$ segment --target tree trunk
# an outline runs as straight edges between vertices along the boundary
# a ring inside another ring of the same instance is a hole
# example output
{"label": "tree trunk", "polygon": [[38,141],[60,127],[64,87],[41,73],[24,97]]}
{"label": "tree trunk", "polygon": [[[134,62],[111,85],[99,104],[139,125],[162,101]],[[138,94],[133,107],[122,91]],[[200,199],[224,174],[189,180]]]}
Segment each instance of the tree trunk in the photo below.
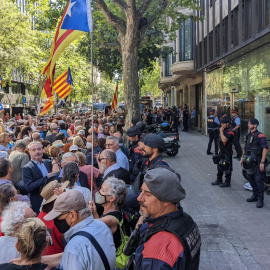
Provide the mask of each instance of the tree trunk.
{"label": "tree trunk", "polygon": [[138,66],[138,40],[137,40],[131,36],[126,35],[122,40],[121,45],[122,57],[123,73],[124,87],[125,107],[127,110],[125,129],[126,131],[130,126],[132,117],[140,115],[139,104],[139,89]]}

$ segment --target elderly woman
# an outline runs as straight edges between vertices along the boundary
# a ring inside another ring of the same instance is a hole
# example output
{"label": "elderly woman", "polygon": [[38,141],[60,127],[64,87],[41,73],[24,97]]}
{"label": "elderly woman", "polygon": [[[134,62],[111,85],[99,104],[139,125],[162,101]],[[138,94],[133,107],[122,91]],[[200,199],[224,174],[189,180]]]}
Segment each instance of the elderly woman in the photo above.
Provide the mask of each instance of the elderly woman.
{"label": "elderly woman", "polygon": [[90,188],[91,186],[91,181],[92,169],[93,171],[93,193],[94,195],[97,191],[96,177],[97,178],[98,178],[100,174],[99,169],[96,168],[91,165],[87,165],[87,159],[85,155],[81,152],[76,152],[76,155],[79,159],[79,167],[80,171],[84,172],[87,176],[88,180],[88,184]]}
{"label": "elderly woman", "polygon": [[41,256],[43,251],[47,244],[47,233],[46,228],[44,224],[40,219],[36,218],[28,218],[23,221],[19,230],[18,231],[17,236],[18,240],[16,240],[16,249],[20,254],[20,258],[16,259],[11,263],[5,263],[0,265],[1,270],[16,270],[20,269],[35,270],[43,270],[48,266],[41,263]]}
{"label": "elderly woman", "polygon": [[121,242],[121,235],[119,225],[123,218],[123,214],[122,214],[121,210],[124,205],[126,201],[126,186],[124,181],[113,177],[108,177],[103,183],[100,190],[95,194],[95,203],[102,205],[104,209],[102,214],[99,216],[94,202],[89,202],[89,207],[92,213],[94,218],[97,218],[104,222],[112,231],[113,235],[114,242],[116,249],[120,246]]}
{"label": "elderly woman", "polygon": [[[0,263],[7,263],[11,260],[20,257],[15,247],[15,243],[17,242],[17,232],[21,225],[22,221],[26,218],[32,217],[35,213],[33,211],[28,205],[27,203],[18,201],[14,202],[8,204],[8,205],[3,212],[2,215],[1,231],[6,235],[0,238]],[[0,265],[0,269],[2,269],[1,267]]]}
{"label": "elderly woman", "polygon": [[69,181],[70,183],[66,189],[67,190],[72,189],[76,190],[80,192],[84,195],[85,200],[87,204],[91,199],[91,193],[89,189],[78,185],[79,175],[80,172],[79,167],[77,163],[72,161],[73,162],[69,162],[64,166],[63,171],[62,182]]}

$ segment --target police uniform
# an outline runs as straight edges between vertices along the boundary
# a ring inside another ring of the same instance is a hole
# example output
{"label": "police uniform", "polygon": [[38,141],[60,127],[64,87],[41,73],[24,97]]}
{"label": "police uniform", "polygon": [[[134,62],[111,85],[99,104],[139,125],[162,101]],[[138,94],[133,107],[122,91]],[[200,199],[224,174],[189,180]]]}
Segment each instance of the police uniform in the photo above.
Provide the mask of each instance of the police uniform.
{"label": "police uniform", "polygon": [[[246,167],[247,177],[252,187],[253,191],[253,196],[246,201],[249,202],[258,201],[257,206],[259,208],[263,207],[264,195],[264,184],[266,177],[266,171],[261,172],[260,167],[261,162],[262,158],[263,149],[268,147],[267,141],[265,135],[260,132],[256,129],[256,131],[248,133],[246,136],[245,151],[243,158],[243,169]],[[258,119],[250,119],[251,124],[259,124]],[[247,169],[247,162],[252,159],[252,164]]]}
{"label": "police uniform", "polygon": [[[218,172],[217,175],[217,179],[216,181],[211,183],[213,185],[220,185],[220,187],[229,187],[231,184],[231,174],[233,169],[232,162],[232,147],[234,135],[234,132],[230,129],[232,128],[227,128],[223,130],[224,137],[225,136],[228,140],[226,143],[221,140],[221,137],[219,137],[218,146],[219,144],[219,151],[217,161],[217,168]],[[221,123],[229,123],[229,118],[224,118]],[[223,184],[222,180],[223,172],[225,175],[225,181]]]}
{"label": "police uniform", "polygon": [[[237,155],[234,158],[240,159],[242,155],[242,149],[239,141],[240,139],[240,128],[239,128],[235,130],[234,131],[235,134],[233,142]],[[233,129],[237,126],[241,126],[241,121],[238,115],[235,115],[232,119],[231,124],[231,128]],[[238,113],[235,111],[231,111],[236,113]]]}
{"label": "police uniform", "polygon": [[[208,145],[207,152],[208,155],[212,154],[211,151],[212,143],[214,139],[215,149],[215,155],[219,154],[218,153],[218,141],[219,127],[220,123],[218,117],[216,117],[212,114],[207,119],[207,128],[209,136],[209,141]],[[209,113],[214,113],[216,111],[213,109],[209,111],[211,112]]]}

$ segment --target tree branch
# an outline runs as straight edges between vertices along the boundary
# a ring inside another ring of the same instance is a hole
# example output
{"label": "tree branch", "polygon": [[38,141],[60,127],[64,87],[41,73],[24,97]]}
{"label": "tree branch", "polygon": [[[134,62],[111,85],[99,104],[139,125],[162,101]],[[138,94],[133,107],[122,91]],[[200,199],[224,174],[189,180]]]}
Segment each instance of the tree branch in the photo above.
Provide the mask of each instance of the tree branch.
{"label": "tree branch", "polygon": [[121,19],[113,14],[108,8],[104,1],[105,0],[98,0],[96,1],[103,14],[108,22],[112,24],[118,31],[124,34],[126,29],[125,24],[125,22]]}
{"label": "tree branch", "polygon": [[136,12],[136,7],[135,0],[127,0],[127,9],[130,9],[133,16],[133,18],[135,18]]}
{"label": "tree branch", "polygon": [[121,8],[122,11],[126,12],[127,8],[127,5],[125,1],[121,0],[111,0],[120,8]]}
{"label": "tree branch", "polygon": [[150,4],[152,0],[145,0],[145,2],[143,2],[143,3],[140,8],[139,7],[138,14],[139,18],[141,18],[146,11]]}

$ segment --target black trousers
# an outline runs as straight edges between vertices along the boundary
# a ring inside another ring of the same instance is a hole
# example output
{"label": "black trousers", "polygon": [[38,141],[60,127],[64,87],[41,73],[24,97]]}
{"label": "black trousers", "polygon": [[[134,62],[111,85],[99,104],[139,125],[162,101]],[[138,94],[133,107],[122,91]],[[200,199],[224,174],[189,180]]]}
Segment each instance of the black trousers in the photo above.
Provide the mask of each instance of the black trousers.
{"label": "black trousers", "polygon": [[209,131],[209,141],[207,151],[207,153],[211,152],[212,143],[214,140],[215,148],[215,155],[219,154],[218,153],[218,138],[219,134],[217,129],[216,131]]}
{"label": "black trousers", "polygon": [[249,173],[248,175],[248,179],[253,189],[253,195],[258,198],[259,201],[263,201],[264,199],[264,185],[266,178],[266,173],[265,169],[262,173],[260,170],[260,164],[257,164],[255,170],[256,170],[255,174],[250,175]]}
{"label": "black trousers", "polygon": [[222,182],[223,173],[225,176],[225,182],[227,183],[231,183],[231,177],[233,169],[232,156],[232,149],[227,149],[224,151],[223,149],[219,154],[219,160],[221,159],[225,159],[230,162],[231,166],[230,167],[227,171],[222,171],[219,169],[219,165],[217,165],[217,171],[218,169],[217,177],[217,181]]}
{"label": "black trousers", "polygon": [[188,119],[185,119],[184,117],[183,122],[183,129],[184,131],[188,131]]}
{"label": "black trousers", "polygon": [[236,151],[237,153],[237,157],[241,157],[242,155],[242,150],[239,140],[240,142],[240,132],[236,132],[238,133],[235,133],[235,135],[233,139],[233,143]]}

